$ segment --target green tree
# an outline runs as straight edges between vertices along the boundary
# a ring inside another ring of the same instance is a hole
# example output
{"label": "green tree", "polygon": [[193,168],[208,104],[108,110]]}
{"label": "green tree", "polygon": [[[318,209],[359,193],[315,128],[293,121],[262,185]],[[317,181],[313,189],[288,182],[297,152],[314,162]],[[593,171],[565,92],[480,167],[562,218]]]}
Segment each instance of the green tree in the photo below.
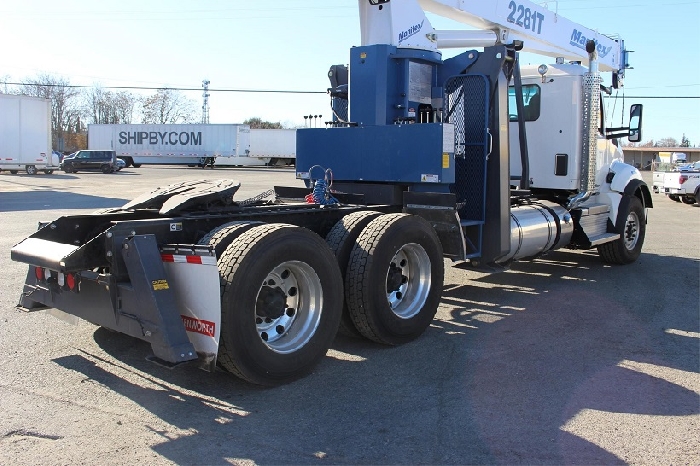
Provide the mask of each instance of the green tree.
{"label": "green tree", "polygon": [[683,134],[680,145],[680,147],[684,147],[686,148],[690,147],[690,142],[688,138],[687,138],[685,134]]}
{"label": "green tree", "polygon": [[249,125],[253,129],[282,129],[283,125],[279,122],[273,122],[265,121],[258,117],[254,117],[244,120],[243,124]]}

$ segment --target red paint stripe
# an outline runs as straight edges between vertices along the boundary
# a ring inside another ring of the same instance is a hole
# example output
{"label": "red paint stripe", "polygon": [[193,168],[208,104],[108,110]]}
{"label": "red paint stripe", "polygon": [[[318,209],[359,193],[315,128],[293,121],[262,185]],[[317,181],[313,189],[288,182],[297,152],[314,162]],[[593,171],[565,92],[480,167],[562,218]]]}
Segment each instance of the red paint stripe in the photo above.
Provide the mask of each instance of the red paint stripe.
{"label": "red paint stripe", "polygon": [[174,262],[174,255],[170,254],[161,254],[161,259],[162,257],[163,262]]}

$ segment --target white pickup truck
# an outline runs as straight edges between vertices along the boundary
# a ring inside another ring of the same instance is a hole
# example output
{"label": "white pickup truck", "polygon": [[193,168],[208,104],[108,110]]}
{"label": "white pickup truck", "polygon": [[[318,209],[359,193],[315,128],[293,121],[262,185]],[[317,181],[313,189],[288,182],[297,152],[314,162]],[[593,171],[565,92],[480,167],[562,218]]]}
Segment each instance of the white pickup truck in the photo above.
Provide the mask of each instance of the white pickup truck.
{"label": "white pickup truck", "polygon": [[700,161],[671,171],[655,171],[653,174],[653,187],[654,191],[666,194],[672,200],[689,204],[700,203]]}

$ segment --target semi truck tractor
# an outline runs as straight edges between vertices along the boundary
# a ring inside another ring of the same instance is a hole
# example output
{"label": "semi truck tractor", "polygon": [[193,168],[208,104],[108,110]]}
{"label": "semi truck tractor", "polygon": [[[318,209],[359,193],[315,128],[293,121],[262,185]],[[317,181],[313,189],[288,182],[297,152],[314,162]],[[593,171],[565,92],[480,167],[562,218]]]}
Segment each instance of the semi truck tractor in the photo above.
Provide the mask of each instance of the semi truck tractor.
{"label": "semi truck tractor", "polygon": [[42,170],[46,174],[52,174],[59,166],[58,157],[52,153],[51,140],[51,103],[49,99],[20,95],[0,94],[0,171],[5,170],[13,174],[23,171],[32,176]]}
{"label": "semi truck tractor", "polygon": [[[326,353],[338,331],[386,345],[398,345],[418,338],[434,319],[441,297],[445,264],[493,272],[506,269],[514,261],[531,259],[561,248],[598,250],[602,262],[620,265],[635,263],[642,251],[652,194],[635,168],[623,162],[620,138],[641,139],[642,106],[629,106],[629,126],[611,127],[602,110],[601,93],[623,85],[628,63],[624,41],[599,34],[529,1],[359,0],[361,43],[351,49],[345,65],[330,67],[332,120],[326,128],[305,128],[296,131],[296,184],[248,199],[236,199],[237,181],[186,182],[160,187],[118,208],[93,214],[62,217],[46,223],[11,249],[12,259],[30,265],[18,306],[29,310],[52,308],[151,343],[154,360],[171,365],[192,361],[211,371],[216,365],[254,384],[282,384],[307,374]],[[434,30],[426,10],[476,29]],[[519,52],[536,52],[553,59],[550,65],[520,68]],[[444,60],[441,49],[457,47],[462,53]]]}

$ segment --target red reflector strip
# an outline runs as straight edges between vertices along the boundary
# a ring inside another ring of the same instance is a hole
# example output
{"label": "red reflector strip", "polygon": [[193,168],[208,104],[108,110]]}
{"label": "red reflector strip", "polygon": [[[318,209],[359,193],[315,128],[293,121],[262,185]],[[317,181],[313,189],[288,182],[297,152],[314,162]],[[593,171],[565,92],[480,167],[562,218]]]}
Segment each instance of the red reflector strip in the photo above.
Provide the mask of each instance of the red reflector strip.
{"label": "red reflector strip", "polygon": [[212,256],[183,255],[167,254],[161,254],[162,262],[179,263],[185,263],[205,265],[216,265],[216,258]]}

